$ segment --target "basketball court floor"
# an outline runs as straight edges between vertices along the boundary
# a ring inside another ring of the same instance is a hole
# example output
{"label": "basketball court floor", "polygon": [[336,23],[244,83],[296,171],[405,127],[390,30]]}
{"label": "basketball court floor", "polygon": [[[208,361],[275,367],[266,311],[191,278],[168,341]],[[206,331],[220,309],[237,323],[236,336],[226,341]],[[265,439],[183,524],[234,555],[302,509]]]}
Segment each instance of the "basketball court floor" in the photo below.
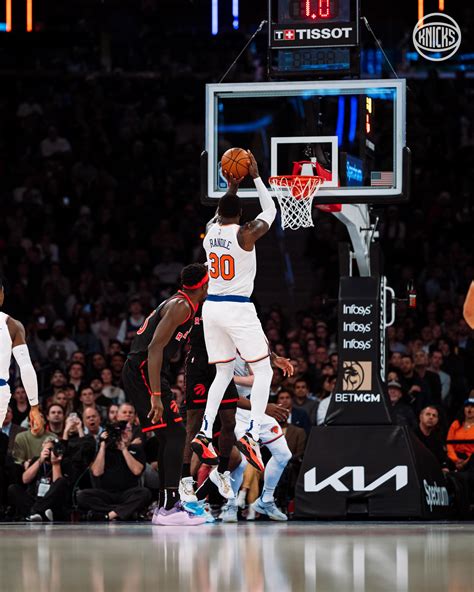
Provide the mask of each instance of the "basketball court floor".
{"label": "basketball court floor", "polygon": [[297,522],[284,524],[266,523],[219,525],[213,524],[188,529],[176,527],[153,527],[149,524],[84,525],[44,525],[0,524],[0,590],[15,592],[25,590],[41,592],[131,592],[152,591],[259,592],[268,591],[406,592],[465,592],[474,590],[474,523],[337,523]]}

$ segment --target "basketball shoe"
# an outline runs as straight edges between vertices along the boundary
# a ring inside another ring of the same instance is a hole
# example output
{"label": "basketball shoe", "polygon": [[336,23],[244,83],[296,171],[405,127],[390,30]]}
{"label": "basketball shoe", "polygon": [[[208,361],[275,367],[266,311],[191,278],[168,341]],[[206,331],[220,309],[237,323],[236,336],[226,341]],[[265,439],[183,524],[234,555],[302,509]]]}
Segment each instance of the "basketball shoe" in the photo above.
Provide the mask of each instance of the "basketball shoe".
{"label": "basketball shoe", "polygon": [[288,517],[284,513],[280,511],[276,505],[274,499],[270,502],[264,502],[260,496],[250,507],[257,513],[267,515],[271,520],[278,521],[287,521]]}
{"label": "basketball shoe", "polygon": [[248,431],[244,436],[237,441],[236,445],[239,450],[246,458],[251,465],[260,471],[264,471],[264,465],[262,460],[259,443],[255,441]]}
{"label": "basketball shoe", "polygon": [[206,437],[203,433],[199,432],[196,436],[191,443],[191,447],[198,457],[201,463],[213,466],[217,465],[219,463],[219,459],[217,455],[210,439]]}
{"label": "basketball shoe", "polygon": [[196,502],[197,500],[194,489],[194,481],[192,476],[188,476],[190,477],[185,477],[180,480],[179,485],[179,494],[181,501],[186,502]]}
{"label": "basketball shoe", "polygon": [[223,523],[234,523],[238,522],[238,511],[236,503],[234,498],[234,500],[229,500],[226,504],[222,506],[221,511],[219,518]]}
{"label": "basketball shoe", "polygon": [[167,510],[163,507],[158,510],[155,510],[152,520],[152,525],[171,526],[197,526],[205,523],[207,520],[205,516],[193,514],[184,509],[180,502],[177,502],[174,507],[169,510]]}
{"label": "basketball shoe", "polygon": [[225,471],[224,473],[220,473],[216,468],[209,473],[209,478],[214,485],[216,485],[221,496],[228,500],[233,500],[235,496],[231,483],[230,471]]}

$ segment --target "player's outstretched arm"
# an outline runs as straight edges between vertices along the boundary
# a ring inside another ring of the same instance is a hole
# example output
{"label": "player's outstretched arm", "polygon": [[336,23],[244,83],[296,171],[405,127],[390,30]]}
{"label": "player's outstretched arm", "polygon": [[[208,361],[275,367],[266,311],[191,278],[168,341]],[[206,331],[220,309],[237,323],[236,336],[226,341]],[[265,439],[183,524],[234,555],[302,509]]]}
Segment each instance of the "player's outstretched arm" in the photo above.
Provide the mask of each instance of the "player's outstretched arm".
{"label": "player's outstretched arm", "polygon": [[38,402],[38,385],[36,372],[33,366],[26,343],[24,326],[18,321],[9,317],[7,323],[12,341],[12,353],[19,367],[21,379],[31,407],[30,418],[31,427],[41,430],[44,425],[44,420],[40,412]]}
{"label": "player's outstretched arm", "polygon": [[189,304],[181,300],[173,300],[165,308],[162,318],[156,329],[151,342],[148,347],[148,370],[152,394],[151,397],[151,409],[148,416],[153,424],[157,423],[162,418],[163,412],[163,405],[161,399],[161,371],[163,363],[163,352],[166,346],[170,341],[178,326],[182,324],[189,318],[190,312]]}
{"label": "player's outstretched arm", "polygon": [[240,229],[238,237],[240,245],[247,250],[251,250],[257,240],[266,234],[270,228],[276,216],[276,207],[272,198],[268,190],[260,177],[257,163],[253,155],[249,150],[248,152],[250,161],[249,172],[250,176],[254,179],[255,186],[257,190],[262,211],[254,220],[246,224]]}

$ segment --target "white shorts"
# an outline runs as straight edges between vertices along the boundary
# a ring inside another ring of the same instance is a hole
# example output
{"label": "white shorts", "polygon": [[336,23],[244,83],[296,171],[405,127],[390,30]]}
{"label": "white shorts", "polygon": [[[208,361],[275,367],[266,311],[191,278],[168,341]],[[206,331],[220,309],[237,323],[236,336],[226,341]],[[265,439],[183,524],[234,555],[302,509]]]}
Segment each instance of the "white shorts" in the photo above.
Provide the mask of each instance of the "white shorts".
{"label": "white shorts", "polygon": [[264,358],[270,354],[269,345],[256,312],[254,304],[249,302],[218,302],[205,300],[202,311],[203,324],[206,347],[210,364],[222,362],[229,362],[235,359],[237,350],[244,361],[249,362],[254,362]]}
{"label": "white shorts", "polygon": [[[265,413],[260,429],[260,443],[262,446],[272,442],[284,435],[281,427],[275,419],[266,414]],[[234,432],[237,440],[241,438],[248,430],[250,421],[250,411],[238,408],[236,409],[236,424]]]}

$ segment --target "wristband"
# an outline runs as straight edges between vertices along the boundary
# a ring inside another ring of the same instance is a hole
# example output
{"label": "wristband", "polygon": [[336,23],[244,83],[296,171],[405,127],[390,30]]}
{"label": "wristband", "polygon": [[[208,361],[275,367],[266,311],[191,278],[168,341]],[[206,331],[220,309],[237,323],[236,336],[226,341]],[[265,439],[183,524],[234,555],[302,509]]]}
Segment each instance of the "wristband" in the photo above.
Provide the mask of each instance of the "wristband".
{"label": "wristband", "polygon": [[152,396],[160,397],[161,395],[161,391],[155,391],[157,392],[152,392],[151,395]]}

